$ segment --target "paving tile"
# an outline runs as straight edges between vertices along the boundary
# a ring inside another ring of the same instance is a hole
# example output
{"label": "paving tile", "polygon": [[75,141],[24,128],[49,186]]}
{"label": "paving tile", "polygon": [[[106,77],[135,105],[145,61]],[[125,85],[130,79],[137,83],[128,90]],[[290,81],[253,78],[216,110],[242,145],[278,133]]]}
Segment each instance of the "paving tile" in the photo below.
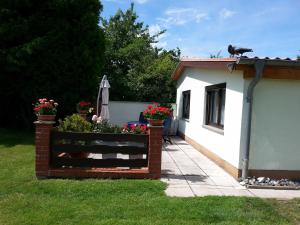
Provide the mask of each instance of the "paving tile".
{"label": "paving tile", "polygon": [[190,185],[191,188],[193,192],[196,196],[221,196],[223,195],[221,191],[218,189],[211,188],[201,187],[201,185]]}
{"label": "paving tile", "polygon": [[195,196],[191,189],[188,185],[178,186],[172,186],[170,185],[165,191],[165,192],[168,196],[175,197],[175,196],[178,197],[193,197]]}
{"label": "paving tile", "polygon": [[223,186],[239,186],[238,182],[233,180],[230,178],[226,178],[213,176],[209,176],[216,185]]}
{"label": "paving tile", "polygon": [[161,181],[163,181],[171,185],[175,184],[180,185],[178,184],[183,185],[188,185],[188,183],[184,176],[179,175],[175,175],[167,174],[168,175],[163,175],[161,179]]}
{"label": "paving tile", "polygon": [[[288,199],[296,197],[300,198],[300,190],[280,190],[258,189],[247,189],[246,187],[242,186],[232,177],[221,168],[205,156],[181,139],[177,137],[172,138],[173,144],[165,144],[163,149],[162,158],[162,172],[163,176],[161,180],[167,183],[169,187],[164,191],[167,195],[172,196],[185,197],[214,195],[223,196],[245,196],[249,197],[254,196],[264,198],[271,198]],[[97,155],[92,156],[97,158]]]}
{"label": "paving tile", "polygon": [[192,185],[213,185],[215,186],[214,182],[209,178],[209,177],[201,175],[198,175],[194,176],[184,176],[188,183]]}

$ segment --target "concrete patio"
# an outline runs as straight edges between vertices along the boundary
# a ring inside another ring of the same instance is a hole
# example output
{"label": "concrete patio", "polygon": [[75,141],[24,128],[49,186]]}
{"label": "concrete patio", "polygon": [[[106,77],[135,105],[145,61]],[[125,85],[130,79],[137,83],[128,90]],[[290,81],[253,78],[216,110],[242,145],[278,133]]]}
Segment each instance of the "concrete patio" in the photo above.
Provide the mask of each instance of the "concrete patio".
{"label": "concrete patio", "polygon": [[214,195],[217,196],[242,196],[253,197],[272,198],[283,199],[300,198],[300,190],[290,190],[256,189],[248,189],[240,185],[237,181],[221,168],[205,156],[191,146],[183,140],[178,137],[175,137],[171,139],[173,144],[165,144],[163,148],[162,163],[162,181],[167,183],[168,186],[165,192],[169,196],[185,197],[204,196]]}

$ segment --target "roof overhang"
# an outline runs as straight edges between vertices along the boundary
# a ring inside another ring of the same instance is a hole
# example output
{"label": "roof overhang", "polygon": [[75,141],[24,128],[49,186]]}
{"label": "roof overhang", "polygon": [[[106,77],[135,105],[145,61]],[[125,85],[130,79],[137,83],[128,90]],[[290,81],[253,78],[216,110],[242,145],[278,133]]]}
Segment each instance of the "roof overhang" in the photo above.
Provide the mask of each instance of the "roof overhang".
{"label": "roof overhang", "polygon": [[224,58],[202,59],[182,59],[178,64],[175,70],[172,75],[172,80],[178,80],[185,68],[198,68],[205,69],[224,70],[228,70],[232,72],[234,70],[238,70],[243,71],[244,77],[245,79],[250,78],[255,76],[255,72],[254,65],[256,61],[261,60],[265,60],[265,65],[263,75],[264,78],[277,79],[283,79],[300,80],[300,60],[281,59],[277,58],[276,59],[262,58],[253,58],[241,57],[239,58]]}
{"label": "roof overhang", "polygon": [[234,63],[238,60],[235,58],[213,58],[211,59],[181,59],[177,66],[172,75],[172,79],[174,80],[178,80],[185,68],[195,68],[208,69],[227,70],[229,65]]}

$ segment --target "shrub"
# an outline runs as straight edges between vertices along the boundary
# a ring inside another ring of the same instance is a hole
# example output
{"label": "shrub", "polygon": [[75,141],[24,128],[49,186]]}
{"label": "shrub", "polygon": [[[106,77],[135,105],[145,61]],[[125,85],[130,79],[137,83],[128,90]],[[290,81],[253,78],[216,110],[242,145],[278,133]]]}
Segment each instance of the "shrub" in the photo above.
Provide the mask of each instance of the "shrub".
{"label": "shrub", "polygon": [[92,125],[91,123],[87,121],[79,115],[77,114],[72,114],[74,115],[68,116],[62,121],[63,120],[59,120],[59,122],[58,131],[65,132],[92,132]]}
{"label": "shrub", "polygon": [[93,125],[93,131],[99,133],[122,133],[122,128],[119,126],[111,124],[106,120],[102,120],[98,122]]}

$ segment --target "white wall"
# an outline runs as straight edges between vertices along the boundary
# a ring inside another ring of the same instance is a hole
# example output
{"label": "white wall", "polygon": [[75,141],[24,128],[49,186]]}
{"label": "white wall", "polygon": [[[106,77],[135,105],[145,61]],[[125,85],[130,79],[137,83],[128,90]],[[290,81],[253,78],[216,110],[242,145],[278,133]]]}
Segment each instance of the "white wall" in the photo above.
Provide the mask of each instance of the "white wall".
{"label": "white wall", "polygon": [[123,125],[130,121],[138,121],[139,119],[140,112],[144,111],[150,103],[146,102],[139,102],[119,101],[109,101],[110,122],[117,125]]}
{"label": "white wall", "polygon": [[[197,69],[195,68],[186,68],[177,83],[177,114],[179,118],[181,118],[182,106],[182,91],[191,90],[190,115],[189,121],[183,120],[179,120],[179,131],[183,133],[228,162],[237,168],[239,165],[241,128],[242,118],[244,82],[242,72],[238,71],[231,73],[229,71]],[[205,105],[204,101],[205,91],[205,86],[222,83],[226,82],[226,96],[225,109],[224,130],[224,134],[220,134],[206,128],[202,127],[203,123]]]}
{"label": "white wall", "polygon": [[[131,121],[138,121],[139,119],[140,112],[142,112],[146,109],[149,104],[153,104],[154,103],[144,102],[140,102],[120,101],[109,101],[110,123],[122,126],[128,122]],[[177,131],[176,120],[173,120],[170,133],[175,135]],[[176,105],[172,104],[174,111],[176,111]]]}
{"label": "white wall", "polygon": [[256,87],[254,93],[253,114],[250,151],[250,169],[283,170],[300,170],[300,95],[300,81],[272,80],[263,79]]}

